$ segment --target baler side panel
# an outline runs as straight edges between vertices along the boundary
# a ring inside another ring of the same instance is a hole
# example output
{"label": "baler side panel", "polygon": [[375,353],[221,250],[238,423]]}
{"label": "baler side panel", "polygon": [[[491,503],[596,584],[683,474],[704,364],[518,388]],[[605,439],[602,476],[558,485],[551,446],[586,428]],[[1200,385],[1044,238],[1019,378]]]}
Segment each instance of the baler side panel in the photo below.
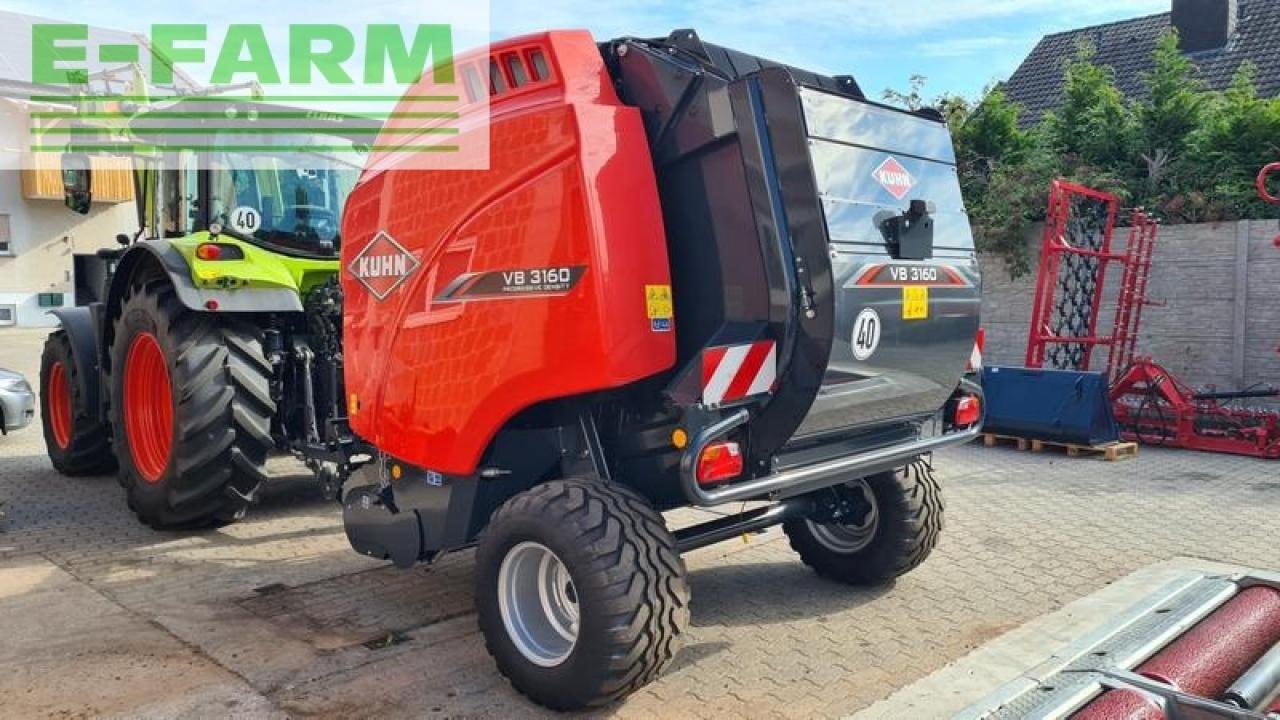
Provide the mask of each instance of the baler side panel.
{"label": "baler side panel", "polygon": [[[651,160],[638,112],[616,102],[596,46],[586,33],[550,33],[546,43],[563,79],[562,92],[492,101],[491,168],[485,172],[387,170],[362,182],[349,205],[344,267],[382,230],[422,263],[409,279],[380,303],[347,272],[347,387],[361,405],[351,417],[352,429],[398,459],[452,475],[471,475],[497,431],[517,412],[543,401],[618,387],[670,369],[676,356],[671,321],[654,323],[646,300],[649,286],[670,286],[670,274]],[[479,274],[494,273],[485,283],[510,287],[502,273],[572,267],[575,279],[567,291],[475,293]]]}

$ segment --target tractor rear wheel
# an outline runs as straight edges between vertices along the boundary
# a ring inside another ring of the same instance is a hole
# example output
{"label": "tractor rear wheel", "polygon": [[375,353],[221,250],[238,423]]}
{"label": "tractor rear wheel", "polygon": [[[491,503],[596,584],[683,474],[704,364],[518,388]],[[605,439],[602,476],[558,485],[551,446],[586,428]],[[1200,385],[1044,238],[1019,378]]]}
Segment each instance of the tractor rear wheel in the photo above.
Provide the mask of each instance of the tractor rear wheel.
{"label": "tractor rear wheel", "polygon": [[908,572],[923,562],[934,548],[942,529],[943,509],[941,490],[930,466],[921,459],[900,470],[886,472],[823,491],[834,493],[843,515],[839,521],[807,519],[793,520],[783,525],[792,548],[821,576],[851,585],[866,586],[882,584]]}
{"label": "tractor rear wheel", "polygon": [[43,432],[49,458],[57,471],[68,476],[104,475],[113,472],[117,467],[110,443],[107,425],[99,419],[97,407],[89,407],[79,380],[84,372],[98,372],[95,368],[80,368],[73,354],[70,341],[64,330],[56,330],[46,340],[42,354],[40,377],[40,397]]}
{"label": "tractor rear wheel", "polygon": [[120,482],[127,491],[129,505],[142,522],[157,529],[182,529],[223,525],[239,519],[254,500],[264,476],[263,468],[272,445],[271,422],[277,408],[270,391],[271,366],[263,354],[260,328],[240,320],[191,312],[182,307],[167,280],[153,280],[133,286],[121,307],[111,351],[111,416]]}
{"label": "tractor rear wheel", "polygon": [[689,594],[682,561],[660,515],[641,496],[619,485],[581,480],[563,480],[546,483],[514,497],[495,512],[480,541],[476,555],[475,594],[480,628],[499,669],[517,690],[542,705],[559,711],[601,706],[621,698],[654,680],[674,657],[677,637],[689,624]]}

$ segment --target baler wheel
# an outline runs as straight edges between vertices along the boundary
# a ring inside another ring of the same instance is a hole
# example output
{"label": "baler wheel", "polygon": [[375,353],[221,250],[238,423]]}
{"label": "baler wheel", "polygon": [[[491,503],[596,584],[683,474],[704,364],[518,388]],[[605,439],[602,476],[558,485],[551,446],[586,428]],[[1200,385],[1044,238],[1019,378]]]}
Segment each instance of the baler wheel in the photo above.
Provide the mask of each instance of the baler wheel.
{"label": "baler wheel", "polygon": [[179,302],[168,280],[160,279],[134,285],[122,304],[112,343],[109,415],[112,423],[115,453],[120,462],[118,477],[128,496],[128,504],[142,522],[156,529],[186,529],[225,525],[242,517],[264,478],[263,468],[272,445],[271,422],[277,408],[270,391],[271,366],[263,353],[260,328],[244,321],[187,311]]}
{"label": "baler wheel", "polygon": [[596,707],[618,700],[654,680],[675,656],[677,638],[689,623],[689,596],[684,565],[661,516],[642,497],[619,484],[569,479],[547,482],[512,498],[496,511],[480,540],[476,555],[475,594],[479,625],[498,667],[516,689],[544,707],[561,710]]}
{"label": "baler wheel", "polygon": [[106,424],[97,419],[97,408],[87,407],[78,380],[81,373],[97,371],[78,367],[68,338],[64,330],[57,330],[50,334],[45,343],[42,355],[40,393],[42,424],[48,455],[55,469],[65,476],[105,475],[117,470],[116,460],[112,452]]}
{"label": "baler wheel", "polygon": [[940,487],[930,466],[921,459],[900,470],[887,472],[852,482],[839,488],[838,492],[855,493],[866,502],[853,503],[862,508],[857,520],[846,523],[824,523],[807,519],[789,521],[783,526],[792,547],[799,555],[802,561],[823,577],[851,585],[865,586],[882,584],[910,571],[926,559],[936,544],[943,525],[943,505]]}

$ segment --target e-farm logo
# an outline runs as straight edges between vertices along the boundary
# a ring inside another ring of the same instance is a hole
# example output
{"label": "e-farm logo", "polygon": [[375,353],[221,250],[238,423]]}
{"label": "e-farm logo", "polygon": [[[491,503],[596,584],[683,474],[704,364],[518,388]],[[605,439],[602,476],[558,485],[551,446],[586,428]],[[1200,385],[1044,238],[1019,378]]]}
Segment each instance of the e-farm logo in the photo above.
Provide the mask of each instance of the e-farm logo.
{"label": "e-farm logo", "polygon": [[[286,25],[239,23],[217,26],[198,24],[153,24],[145,35],[103,30],[85,24],[32,22],[31,84],[31,152],[190,157],[199,165],[253,164],[242,157],[229,160],[219,154],[286,155],[297,166],[365,165],[369,153],[434,157],[420,168],[485,169],[488,164],[488,94],[467,93],[460,80],[459,60],[488,71],[487,46],[455,56],[458,36],[451,23],[349,25],[318,23]],[[478,132],[464,134],[460,129],[464,115]]]}
{"label": "e-farm logo", "polygon": [[[389,67],[396,83],[416,84],[428,70],[434,74],[436,83],[454,84],[452,31],[449,25],[418,25],[410,42],[400,25],[378,24],[366,26],[360,77],[355,76],[349,68],[356,51],[356,37],[351,28],[330,24],[305,24],[288,26],[287,58],[276,58],[263,26],[254,24],[229,24],[217,48],[210,81],[221,85],[247,79],[262,85],[310,85],[317,74],[333,85],[385,85]],[[32,72],[34,84],[77,86],[89,82],[88,66],[66,67],[88,59],[89,26],[73,24],[33,24],[32,29]],[[196,24],[158,24],[150,29],[150,81],[161,85],[174,82],[174,67],[181,64],[204,65],[209,57],[210,27]],[[96,47],[100,63],[142,63],[141,46],[134,44],[103,44]]]}

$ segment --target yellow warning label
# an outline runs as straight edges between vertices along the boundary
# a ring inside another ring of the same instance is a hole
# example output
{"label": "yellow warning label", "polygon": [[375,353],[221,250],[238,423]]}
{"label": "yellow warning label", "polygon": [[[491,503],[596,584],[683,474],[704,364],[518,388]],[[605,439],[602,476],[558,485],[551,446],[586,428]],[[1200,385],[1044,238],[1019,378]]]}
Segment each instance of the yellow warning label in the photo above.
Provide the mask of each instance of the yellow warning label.
{"label": "yellow warning label", "polygon": [[902,288],[903,295],[902,306],[902,316],[904,320],[928,319],[929,310],[929,286],[907,286]]}
{"label": "yellow warning label", "polygon": [[661,319],[672,319],[674,314],[671,287],[667,285],[645,285],[647,314],[650,320]]}

